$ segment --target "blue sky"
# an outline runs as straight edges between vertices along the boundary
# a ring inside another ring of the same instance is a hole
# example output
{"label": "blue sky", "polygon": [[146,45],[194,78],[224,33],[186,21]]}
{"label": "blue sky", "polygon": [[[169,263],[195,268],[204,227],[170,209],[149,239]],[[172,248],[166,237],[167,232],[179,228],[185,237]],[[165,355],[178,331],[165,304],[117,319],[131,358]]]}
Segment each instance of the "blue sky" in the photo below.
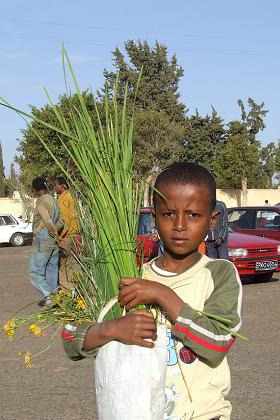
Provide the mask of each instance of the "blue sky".
{"label": "blue sky", "polygon": [[[167,45],[170,55],[176,53],[178,62],[185,70],[180,86],[181,99],[188,106],[190,115],[197,108],[202,115],[211,112],[211,104],[226,122],[241,117],[236,102],[240,98],[246,101],[249,96],[257,102],[264,102],[269,112],[265,120],[267,127],[259,137],[264,145],[280,138],[279,116],[280,106],[280,31],[279,26],[280,4],[278,0],[263,1],[257,0],[237,0],[230,2],[219,0],[184,1],[146,0],[136,3],[126,0],[101,2],[87,0],[78,2],[71,0],[40,2],[33,0],[22,1],[16,0],[9,2],[1,1],[0,28],[0,95],[16,107],[28,111],[29,104],[41,107],[48,103],[42,87],[46,86],[54,101],[65,91],[61,63],[61,45],[63,41],[71,58],[81,88],[90,87],[95,91],[103,82],[103,69],[112,67],[112,50],[118,45],[121,49],[126,39],[147,40],[152,46],[156,40]],[[7,175],[16,150],[17,141],[25,124],[15,113],[0,106],[0,136]]]}

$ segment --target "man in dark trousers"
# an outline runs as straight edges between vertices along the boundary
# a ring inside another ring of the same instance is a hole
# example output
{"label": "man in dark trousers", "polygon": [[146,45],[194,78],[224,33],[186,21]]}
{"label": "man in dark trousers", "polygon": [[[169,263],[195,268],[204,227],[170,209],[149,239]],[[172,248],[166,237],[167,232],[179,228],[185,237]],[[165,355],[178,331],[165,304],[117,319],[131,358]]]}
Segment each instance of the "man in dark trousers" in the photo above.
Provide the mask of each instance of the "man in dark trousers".
{"label": "man in dark trousers", "polygon": [[215,226],[214,230],[210,230],[208,233],[207,242],[207,255],[212,258],[224,259],[228,259],[228,245],[227,241],[228,235],[228,215],[227,208],[224,202],[221,201],[217,201],[215,212],[219,211],[220,215]]}

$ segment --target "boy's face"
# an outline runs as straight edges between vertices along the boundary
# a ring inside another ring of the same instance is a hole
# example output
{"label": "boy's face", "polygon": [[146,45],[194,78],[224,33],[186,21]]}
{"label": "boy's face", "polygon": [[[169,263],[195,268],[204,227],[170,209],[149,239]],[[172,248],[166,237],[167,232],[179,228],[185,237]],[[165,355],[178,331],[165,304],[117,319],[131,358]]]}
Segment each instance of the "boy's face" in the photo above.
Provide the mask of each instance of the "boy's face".
{"label": "boy's face", "polygon": [[199,185],[187,184],[183,185],[179,184],[167,184],[159,188],[160,193],[166,198],[164,199],[157,195],[155,206],[156,228],[164,244],[166,252],[175,256],[183,257],[193,253],[204,240],[210,227],[213,229],[219,216],[219,212],[212,212],[209,191],[207,187],[203,185]]}

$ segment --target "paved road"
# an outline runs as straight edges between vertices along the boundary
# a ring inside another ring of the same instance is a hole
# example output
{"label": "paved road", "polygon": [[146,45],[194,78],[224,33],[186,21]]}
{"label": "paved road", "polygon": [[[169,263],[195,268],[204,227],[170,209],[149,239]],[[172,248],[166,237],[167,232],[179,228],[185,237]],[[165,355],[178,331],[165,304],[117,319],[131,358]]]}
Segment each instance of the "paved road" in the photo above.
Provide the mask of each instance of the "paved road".
{"label": "paved road", "polygon": [[[0,342],[0,360],[1,366],[0,389],[0,420],[7,420],[77,420],[96,420],[92,365],[91,359],[73,363],[65,357],[61,347],[60,338],[56,337],[51,350],[34,361],[33,369],[24,367],[22,359],[17,356],[18,351],[30,351],[34,353],[45,346],[47,342],[46,338],[28,338],[8,344]],[[244,326],[242,332],[251,338],[248,343],[238,341],[230,352],[229,359],[232,375],[232,390],[230,396],[233,406],[232,420],[280,420],[279,341],[279,308],[280,276],[276,275],[269,283],[248,283],[244,285]],[[31,247],[15,248],[0,246],[0,322],[6,321],[14,310],[40,297],[27,280],[27,263]]]}

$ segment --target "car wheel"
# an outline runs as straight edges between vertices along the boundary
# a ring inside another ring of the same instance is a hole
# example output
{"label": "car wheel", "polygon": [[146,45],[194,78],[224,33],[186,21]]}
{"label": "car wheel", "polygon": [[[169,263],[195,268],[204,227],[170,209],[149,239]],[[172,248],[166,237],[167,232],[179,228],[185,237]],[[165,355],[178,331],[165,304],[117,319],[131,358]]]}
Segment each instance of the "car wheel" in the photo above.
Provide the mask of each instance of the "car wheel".
{"label": "car wheel", "polygon": [[23,245],[24,243],[24,236],[20,233],[17,233],[13,234],[10,240],[11,245],[15,247],[18,247]]}
{"label": "car wheel", "polygon": [[274,272],[270,273],[265,273],[261,275],[257,276],[257,279],[260,281],[268,281],[272,279]]}

